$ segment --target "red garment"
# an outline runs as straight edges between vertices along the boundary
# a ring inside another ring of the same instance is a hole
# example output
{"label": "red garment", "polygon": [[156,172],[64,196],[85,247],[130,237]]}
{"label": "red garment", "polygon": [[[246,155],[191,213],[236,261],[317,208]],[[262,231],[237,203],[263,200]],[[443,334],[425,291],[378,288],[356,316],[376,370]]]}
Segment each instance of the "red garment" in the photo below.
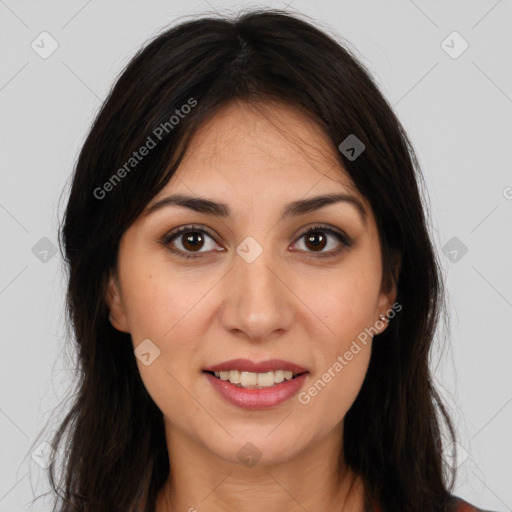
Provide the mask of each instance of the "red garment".
{"label": "red garment", "polygon": [[490,512],[492,511],[487,511],[475,507],[469,503],[465,501],[460,498],[456,498],[457,502],[457,505],[456,512]]}

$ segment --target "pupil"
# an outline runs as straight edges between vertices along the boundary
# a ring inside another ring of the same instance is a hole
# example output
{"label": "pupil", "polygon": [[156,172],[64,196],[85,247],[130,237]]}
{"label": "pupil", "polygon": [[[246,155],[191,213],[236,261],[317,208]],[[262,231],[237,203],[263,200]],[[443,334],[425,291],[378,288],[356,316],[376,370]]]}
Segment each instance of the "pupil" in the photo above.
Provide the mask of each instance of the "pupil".
{"label": "pupil", "polygon": [[[186,249],[188,249],[201,248],[202,246],[203,238],[201,234],[196,232],[189,234],[185,236],[185,240],[183,244]],[[199,239],[199,242],[196,240]]]}
{"label": "pupil", "polygon": [[[307,242],[305,243],[312,243],[313,248],[319,249],[318,248],[322,249],[325,247],[326,239],[325,241],[325,236],[320,232],[314,232],[307,237]],[[321,240],[319,243],[319,239]]]}

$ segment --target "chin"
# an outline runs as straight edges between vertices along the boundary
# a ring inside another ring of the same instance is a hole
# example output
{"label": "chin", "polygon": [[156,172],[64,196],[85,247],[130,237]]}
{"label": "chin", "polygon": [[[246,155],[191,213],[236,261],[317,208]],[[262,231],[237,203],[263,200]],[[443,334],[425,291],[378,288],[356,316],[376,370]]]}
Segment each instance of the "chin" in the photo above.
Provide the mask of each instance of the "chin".
{"label": "chin", "polygon": [[269,435],[275,427],[275,425],[271,428],[265,428],[258,432],[252,427],[246,429],[242,428],[237,431],[230,429],[229,430],[233,437],[226,438],[223,442],[212,445],[210,437],[208,441],[207,448],[218,457],[231,464],[241,465],[251,468],[257,465],[259,466],[266,465],[270,466],[285,463],[291,460],[301,452],[301,445],[296,437],[294,437],[293,432],[283,429],[279,436],[275,430]]}

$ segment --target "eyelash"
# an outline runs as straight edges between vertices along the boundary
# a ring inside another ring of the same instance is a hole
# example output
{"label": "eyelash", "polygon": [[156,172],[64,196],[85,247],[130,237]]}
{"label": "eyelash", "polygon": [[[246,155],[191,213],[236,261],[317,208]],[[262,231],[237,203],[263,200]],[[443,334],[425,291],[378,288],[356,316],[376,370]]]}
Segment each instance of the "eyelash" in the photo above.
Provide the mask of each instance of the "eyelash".
{"label": "eyelash", "polygon": [[[213,235],[203,228],[193,225],[186,225],[188,226],[183,226],[165,235],[160,241],[161,244],[171,252],[182,258],[187,259],[202,257],[202,253],[193,254],[191,253],[184,253],[182,250],[173,248],[171,242],[181,234],[191,232],[196,233],[196,232],[208,235],[210,238],[215,239]],[[346,234],[336,231],[329,227],[324,225],[318,224],[309,228],[300,235],[297,239],[297,241],[312,232],[319,232],[317,231],[328,233],[336,237],[341,244],[345,247],[351,247],[353,241]],[[343,247],[338,249],[329,251],[324,253],[314,253],[314,251],[307,251],[315,256],[306,256],[309,258],[327,258],[337,256],[343,249]]]}

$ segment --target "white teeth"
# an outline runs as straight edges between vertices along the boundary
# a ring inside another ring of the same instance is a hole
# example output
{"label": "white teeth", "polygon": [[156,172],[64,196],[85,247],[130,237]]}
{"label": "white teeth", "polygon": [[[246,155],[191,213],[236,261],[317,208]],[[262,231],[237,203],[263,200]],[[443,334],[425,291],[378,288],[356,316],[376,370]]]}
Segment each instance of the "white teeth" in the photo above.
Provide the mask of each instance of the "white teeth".
{"label": "white teeth", "polygon": [[275,372],[274,381],[277,383],[283,382],[285,373],[283,370],[278,370]]}
{"label": "white teeth", "polygon": [[255,373],[242,371],[240,377],[240,382],[241,386],[245,387],[249,386],[253,386],[257,384],[258,374]]}
{"label": "white teeth", "polygon": [[257,376],[257,380],[256,384],[261,387],[269,387],[274,385],[275,381],[274,376],[274,372],[272,371],[268,371],[270,372],[262,373],[258,373]]}
{"label": "white teeth", "polygon": [[227,381],[240,387],[249,388],[259,388],[270,387],[278,383],[291,380],[294,375],[292,371],[281,370],[258,373],[234,370],[214,372],[214,375],[222,380]]}
{"label": "white teeth", "polygon": [[238,370],[232,370],[230,371],[229,372],[229,381],[234,384],[238,384],[241,382],[241,378],[240,373]]}

